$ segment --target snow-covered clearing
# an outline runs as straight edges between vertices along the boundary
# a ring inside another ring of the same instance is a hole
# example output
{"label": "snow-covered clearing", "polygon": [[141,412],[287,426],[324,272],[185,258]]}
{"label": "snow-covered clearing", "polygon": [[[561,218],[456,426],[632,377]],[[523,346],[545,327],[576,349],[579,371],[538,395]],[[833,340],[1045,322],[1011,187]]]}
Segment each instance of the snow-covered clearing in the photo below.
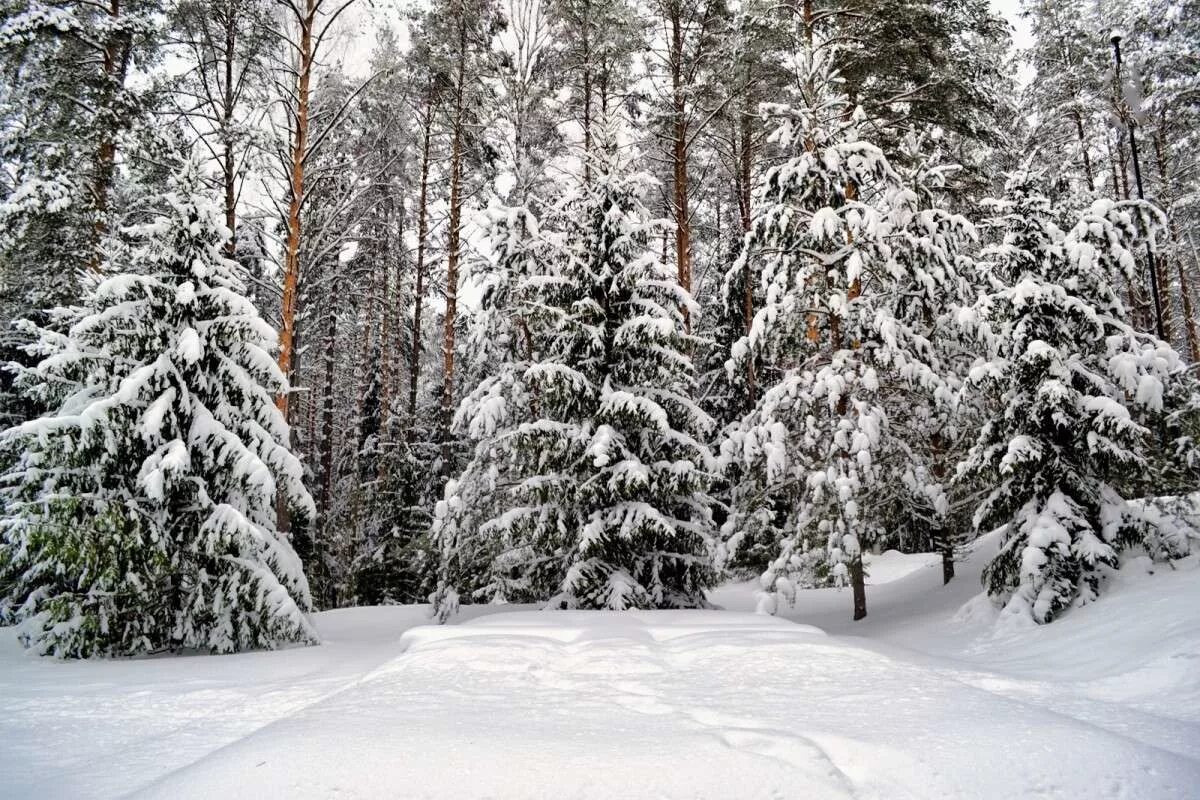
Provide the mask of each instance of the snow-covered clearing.
{"label": "snow-covered clearing", "polygon": [[996,628],[992,611],[977,603],[955,614],[977,591],[979,553],[944,590],[936,558],[887,554],[877,559],[869,595],[871,617],[850,623],[847,593],[804,591],[790,621],[745,613],[755,602],[749,585],[728,586],[713,595],[727,612],[575,613],[469,609],[491,613],[452,626],[428,627],[421,607],[363,608],[319,614],[324,646],[223,657],[170,657],[117,662],[64,663],[25,655],[10,629],[0,633],[0,797],[182,797],[809,798],[1196,798],[1200,793],[1200,576],[1195,557],[1149,575],[1135,562],[1102,601],[1044,627]]}

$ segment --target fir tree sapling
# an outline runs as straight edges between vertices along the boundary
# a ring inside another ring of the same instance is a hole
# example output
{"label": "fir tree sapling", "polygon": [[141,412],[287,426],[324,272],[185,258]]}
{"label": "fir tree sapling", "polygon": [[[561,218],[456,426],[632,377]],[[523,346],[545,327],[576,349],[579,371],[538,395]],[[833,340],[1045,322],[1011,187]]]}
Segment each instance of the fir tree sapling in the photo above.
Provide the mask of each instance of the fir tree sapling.
{"label": "fir tree sapling", "polygon": [[308,586],[298,558],[276,522],[277,498],[301,517],[313,514],[312,502],[301,481],[301,464],[287,449],[288,429],[273,400],[285,383],[270,354],[276,336],[245,297],[233,263],[222,254],[228,235],[217,207],[206,198],[195,165],[188,162],[160,201],[164,213],[152,223],[127,230],[132,246],[111,248],[104,278],[58,331],[44,330],[31,349],[41,360],[19,375],[18,385],[53,408],[52,413],[6,431],[5,445],[21,453],[2,479],[7,507],[0,532],[5,557],[19,563],[21,576],[4,600],[8,613],[22,621],[23,641],[40,652],[65,657],[136,654],[181,648],[225,652],[316,640]]}

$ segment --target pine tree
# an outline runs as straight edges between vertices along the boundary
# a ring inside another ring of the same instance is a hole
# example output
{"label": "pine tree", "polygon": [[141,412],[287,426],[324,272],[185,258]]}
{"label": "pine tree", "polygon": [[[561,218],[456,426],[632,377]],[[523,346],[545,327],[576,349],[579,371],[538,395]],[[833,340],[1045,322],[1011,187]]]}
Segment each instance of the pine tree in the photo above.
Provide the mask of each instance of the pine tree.
{"label": "pine tree", "polygon": [[307,583],[291,545],[276,527],[277,491],[294,513],[312,515],[312,502],[301,482],[300,462],[287,450],[287,427],[273,400],[285,383],[270,355],[276,336],[243,295],[234,264],[222,255],[228,236],[220,210],[206,198],[195,166],[189,162],[160,201],[165,212],[152,223],[127,230],[132,246],[111,248],[106,278],[91,290],[82,308],[60,312],[70,323],[63,334],[47,328],[32,348],[42,361],[21,375],[19,385],[55,411],[5,432],[4,442],[22,453],[5,475],[6,513],[1,530],[3,549],[22,574],[4,604],[23,623],[23,640],[39,652],[64,657],[137,654],[168,649],[199,649],[221,652],[315,640]]}
{"label": "pine tree", "polygon": [[1029,132],[1030,144],[1048,164],[1053,164],[1055,178],[1065,186],[1074,183],[1075,192],[1084,195],[1098,190],[1099,154],[1094,152],[1099,139],[1096,130],[1105,92],[1103,81],[1109,58],[1107,36],[1102,32],[1091,29],[1086,7],[1091,4],[1076,0],[1028,0],[1023,6],[1023,14],[1028,21],[1033,39],[1031,46],[1022,55],[1034,72],[1021,106],[1036,113],[1037,125]]}
{"label": "pine tree", "polygon": [[[451,485],[437,511],[435,534],[444,544],[445,562],[470,575],[463,554],[482,554],[486,573],[501,578],[471,598],[535,599],[562,608],[692,607],[705,605],[703,590],[713,581],[711,521],[707,491],[713,460],[701,439],[712,423],[690,398],[695,382],[682,310],[693,303],[651,249],[659,223],[651,221],[641,201],[644,177],[624,174],[615,154],[604,144],[579,197],[565,205],[554,270],[541,269],[532,303],[545,314],[538,331],[544,336],[523,363],[483,386],[460,409],[460,421],[481,439],[471,467]],[[490,518],[476,525],[471,514],[487,508]],[[454,599],[449,580],[442,590],[443,602]]]}
{"label": "pine tree", "polygon": [[1073,603],[1095,599],[1107,568],[1116,567],[1119,550],[1137,543],[1158,555],[1177,556],[1187,551],[1184,529],[1147,511],[1151,504],[1131,503],[1131,477],[1151,470],[1170,454],[1161,451],[1158,432],[1169,387],[1183,380],[1179,359],[1170,346],[1132,328],[1115,285],[1120,275],[1131,281],[1135,265],[1133,247],[1156,233],[1162,217],[1153,207],[1139,202],[1098,200],[1066,235],[1049,222],[1050,203],[1037,192],[1037,176],[1018,172],[1008,181],[1006,197],[996,204],[1006,228],[1003,244],[988,251],[996,273],[1011,280],[982,298],[962,320],[987,343],[989,356],[972,371],[971,386],[999,398],[1000,413],[984,425],[959,473],[993,488],[975,513],[975,528],[981,532],[1008,525],[1000,552],[985,569],[984,579],[989,594],[1011,614],[1048,623]]}
{"label": "pine tree", "polygon": [[[580,485],[577,502],[586,515],[578,532],[559,602],[568,607],[689,607],[706,605],[703,591],[715,577],[710,561],[713,542],[707,490],[715,464],[703,440],[713,423],[692,399],[696,379],[689,354],[696,342],[685,333],[687,311],[695,308],[690,296],[651,250],[656,229],[641,202],[644,177],[623,175],[616,153],[606,151],[597,165],[595,178],[572,217],[583,224],[568,240],[577,243],[566,273],[577,293],[558,325],[565,335],[565,361],[576,364],[597,403],[586,431],[585,457],[594,470]],[[611,132],[605,148],[616,146]]]}
{"label": "pine tree", "polygon": [[[41,312],[56,305],[77,303],[82,295],[79,273],[96,269],[101,261],[100,244],[123,210],[118,197],[118,153],[127,164],[136,162],[135,134],[142,133],[155,97],[145,83],[129,80],[131,73],[153,67],[158,55],[158,14],[162,4],[156,0],[130,0],[102,4],[77,0],[50,3],[39,0],[4,0],[0,2],[0,158],[5,176],[0,181],[0,312],[5,320],[28,318],[47,323]],[[22,400],[6,379],[0,381],[0,417],[7,426],[45,411]],[[6,324],[0,334],[0,359],[20,359],[26,337]]]}
{"label": "pine tree", "polygon": [[79,298],[79,290],[70,283],[78,270],[99,264],[98,246],[110,226],[118,151],[134,128],[144,122],[149,100],[145,88],[133,88],[129,73],[152,65],[157,56],[158,19],[162,4],[154,0],[133,0],[103,4],[74,0],[57,3],[28,0],[0,5],[0,66],[23,113],[0,130],[0,150],[17,178],[0,209],[0,255],[22,274],[31,294],[23,311]]}
{"label": "pine tree", "polygon": [[[459,476],[447,482],[443,500],[437,503],[432,533],[441,555],[436,603],[445,617],[456,608],[460,593],[469,601],[544,601],[552,593],[561,573],[544,555],[533,553],[529,524],[510,526],[525,477],[521,470],[531,466],[520,461],[539,437],[536,426],[549,398],[543,398],[537,373],[543,369],[541,348],[545,343],[545,313],[538,307],[549,303],[548,284],[556,278],[555,247],[552,238],[545,235],[535,214],[527,206],[505,206],[497,200],[488,208],[490,257],[474,269],[481,291],[480,310],[472,316],[467,348],[481,368],[473,377],[476,385],[463,400],[456,415],[454,430],[476,444],[472,458]],[[531,504],[540,503],[543,523],[548,515],[551,495],[570,491],[564,481],[544,480],[530,486]]]}
{"label": "pine tree", "polygon": [[239,239],[239,200],[259,143],[250,113],[267,102],[267,58],[274,35],[271,30],[272,9],[267,0],[181,0],[171,8],[171,27],[178,32],[188,69],[172,83],[171,88],[182,122],[187,125],[204,152],[218,165],[217,183],[221,191],[225,224],[231,233],[226,255],[236,259]]}
{"label": "pine tree", "polygon": [[[734,345],[728,369],[734,374],[750,359],[759,359],[764,392],[754,410],[729,430],[722,446],[722,464],[733,487],[732,512],[725,526],[727,558],[746,558],[762,566],[766,609],[793,598],[795,588],[829,576],[854,588],[855,620],[866,615],[863,549],[890,537],[889,527],[912,522],[919,504],[926,516],[944,505],[940,487],[928,469],[912,469],[920,463],[908,433],[914,419],[918,437],[928,435],[932,418],[918,414],[948,396],[946,378],[930,333],[940,312],[961,289],[957,252],[970,228],[963,219],[921,205],[878,147],[860,139],[861,111],[852,111],[830,67],[831,49],[825,45],[808,49],[804,83],[810,88],[800,107],[776,106],[773,112],[783,119],[774,139],[797,154],[767,172],[759,192],[757,212],[741,258],[756,262],[765,299],[748,334]],[[901,420],[904,407],[918,410]]]}
{"label": "pine tree", "polygon": [[874,298],[910,332],[917,357],[936,371],[913,384],[887,369],[880,372],[893,438],[903,445],[897,450],[885,502],[877,513],[887,523],[888,535],[880,544],[911,552],[940,552],[945,583],[954,577],[954,557],[969,525],[965,492],[952,491],[952,472],[978,422],[980,408],[955,402],[962,375],[975,352],[955,321],[955,309],[974,300],[983,281],[975,257],[978,234],[966,217],[945,210],[948,192],[962,168],[946,161],[942,137],[936,129],[925,136],[908,136],[901,145],[899,173],[906,187],[897,226],[890,240],[892,254],[891,283],[886,292]]}

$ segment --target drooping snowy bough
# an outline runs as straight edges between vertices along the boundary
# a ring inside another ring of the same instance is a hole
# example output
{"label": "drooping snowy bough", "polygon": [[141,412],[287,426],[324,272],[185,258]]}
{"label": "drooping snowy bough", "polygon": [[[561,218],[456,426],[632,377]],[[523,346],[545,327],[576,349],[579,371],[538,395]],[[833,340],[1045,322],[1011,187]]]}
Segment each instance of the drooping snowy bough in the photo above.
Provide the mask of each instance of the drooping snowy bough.
{"label": "drooping snowy bough", "polygon": [[301,481],[301,465],[288,449],[288,428],[273,399],[286,385],[270,353],[276,335],[244,295],[235,264],[221,254],[228,235],[216,207],[206,200],[194,166],[188,163],[160,201],[165,211],[152,223],[127,230],[133,246],[112,245],[105,278],[90,290],[83,307],[59,312],[63,327],[41,330],[33,350],[42,360],[18,376],[21,387],[54,411],[3,433],[3,442],[15,458],[2,479],[6,503],[0,534],[4,556],[17,579],[4,600],[5,615],[22,621],[25,642],[42,653],[65,657],[139,654],[172,648],[225,652],[315,640],[309,590],[297,556],[277,521],[277,501],[301,519],[312,514],[312,502]]}

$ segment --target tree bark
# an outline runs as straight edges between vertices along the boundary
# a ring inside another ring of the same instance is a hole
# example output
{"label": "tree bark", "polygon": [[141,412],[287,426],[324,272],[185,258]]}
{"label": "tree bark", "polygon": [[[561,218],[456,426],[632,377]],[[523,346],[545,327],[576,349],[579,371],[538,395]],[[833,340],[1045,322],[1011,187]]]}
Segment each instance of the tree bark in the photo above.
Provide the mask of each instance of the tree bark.
{"label": "tree bark", "polygon": [[422,145],[422,154],[418,209],[418,235],[413,308],[410,336],[409,389],[408,405],[409,423],[409,440],[411,443],[415,425],[422,350],[422,322],[425,281],[426,242],[428,230],[427,200],[431,145],[433,110],[433,86],[431,81],[428,91]]}
{"label": "tree bark", "polygon": [[1114,144],[1111,136],[1105,136],[1107,148],[1108,148],[1111,174],[1111,190],[1114,196],[1120,196],[1121,190],[1120,175],[1119,166]]}
{"label": "tree bark", "polygon": [[860,552],[850,561],[850,573],[854,607],[853,616],[853,621],[859,621],[867,616],[867,612],[865,592],[865,575],[861,547]]}
{"label": "tree bark", "polygon": [[[358,421],[360,425],[363,411],[372,377],[371,373],[375,367],[370,364],[373,343],[377,329],[377,318],[378,296],[381,276],[377,270],[367,269],[367,301],[360,330],[361,341],[359,342],[360,354],[359,364],[362,365],[362,374],[357,377],[359,382],[357,396]],[[382,359],[382,348],[379,355]]]}
{"label": "tree bark", "polygon": [[[319,511],[322,527],[328,524],[328,513],[332,487],[333,465],[334,413],[334,375],[335,349],[337,330],[337,316],[334,308],[329,308],[327,320],[324,359],[325,373],[324,377],[321,437],[321,485]],[[337,297],[336,285],[332,297]]]}
{"label": "tree bark", "polygon": [[[738,169],[738,202],[741,226],[743,237],[751,232],[752,224],[751,191],[752,193],[753,131],[752,116],[750,112],[752,101],[748,96],[740,117],[740,147]],[[746,258],[743,265],[743,294],[742,298],[743,330],[744,335],[749,336],[752,327],[754,314],[754,294],[755,278],[750,259]],[[753,408],[757,401],[757,379],[754,358],[752,354],[747,358],[746,373],[748,407]]]}
{"label": "tree bark", "polygon": [[467,44],[467,22],[460,9],[459,32],[459,48],[456,69],[455,98],[451,155],[451,174],[445,314],[443,325],[443,361],[442,414],[442,469],[444,474],[450,474],[452,453],[451,429],[454,407],[455,387],[454,383],[458,277],[462,196],[461,198],[465,67]]}
{"label": "tree bark", "polygon": [[585,4],[583,18],[581,26],[582,34],[583,73],[582,77],[583,87],[583,124],[584,146],[584,184],[588,185],[591,181],[592,125],[591,117],[592,90],[592,77],[590,24],[589,13],[591,4]]}
{"label": "tree bark", "polygon": [[[1200,334],[1197,330],[1197,323],[1192,290],[1190,279],[1184,267],[1183,259],[1179,258],[1176,263],[1178,272],[1188,346],[1192,363],[1200,363]],[[1200,261],[1197,257],[1195,244],[1189,231],[1189,243],[1191,247],[1193,258],[1193,269],[1200,265]]]}
{"label": "tree bark", "polygon": [[[955,576],[955,548],[953,539],[946,528],[944,520],[939,514],[934,524],[933,537],[934,541],[939,546],[942,558],[942,567],[943,585],[948,584]],[[939,483],[943,482],[946,474],[945,453],[945,445],[941,432],[935,432],[930,436],[931,462],[931,474]]]}
{"label": "tree bark", "polygon": [[[814,47],[814,13],[813,0],[803,0],[801,7],[801,14],[805,44],[810,58]],[[806,319],[806,337],[809,342],[815,344],[821,339],[818,315],[810,313]],[[804,85],[810,102],[815,102],[815,88],[811,73]],[[812,152],[815,148],[815,144],[810,137],[806,137],[805,144],[806,151]]]}
{"label": "tree bark", "polygon": [[224,79],[222,119],[224,140],[223,145],[222,172],[225,219],[229,234],[225,248],[227,258],[235,259],[237,250],[236,233],[237,220],[236,203],[236,161],[231,131],[234,123],[234,107],[235,103],[234,72],[235,51],[237,44],[237,27],[235,10],[232,2],[226,2],[225,12],[225,48],[223,54]]}
{"label": "tree bark", "polygon": [[[1173,243],[1177,245],[1174,220],[1170,212],[1172,206],[1167,157],[1161,131],[1165,124],[1165,119],[1152,138],[1156,163],[1159,173],[1161,191],[1159,200],[1168,217],[1168,229]],[[1173,344],[1174,313],[1169,279],[1170,263],[1166,253],[1160,252],[1155,260],[1157,271],[1156,279],[1160,288],[1160,301],[1162,312],[1162,323],[1166,340]],[[1171,254],[1178,258],[1178,252]]]}
{"label": "tree bark", "polygon": [[1073,109],[1072,115],[1075,125],[1080,146],[1087,184],[1089,192],[1094,191],[1094,182],[1093,171],[1089,154],[1082,121],[1082,117],[1078,109]]}
{"label": "tree bark", "polygon": [[[672,155],[673,177],[673,211],[676,224],[675,243],[678,283],[686,292],[691,292],[690,236],[688,154],[686,108],[683,81],[683,53],[682,8],[677,4],[671,4],[670,9],[671,40],[669,58],[672,88],[673,130]],[[688,311],[684,309],[685,328],[690,330],[690,317]]]}
{"label": "tree bark", "polygon": [[[102,261],[101,244],[108,231],[108,216],[117,150],[115,131],[105,127],[100,132],[95,159],[95,172],[92,183],[92,199],[95,216],[92,234],[93,238],[88,268],[94,272],[99,271]],[[111,100],[116,89],[124,85],[132,43],[127,33],[111,34],[103,44],[101,63],[106,96]],[[110,0],[106,13],[115,22],[121,16],[122,9],[120,0]]]}
{"label": "tree bark", "polygon": [[316,12],[316,0],[306,0],[305,15],[299,20],[300,32],[295,129],[291,150],[291,164],[282,296],[279,365],[280,370],[289,382],[289,387],[277,397],[277,406],[286,416],[289,402],[290,380],[294,352],[301,239],[301,211],[304,199],[305,163],[308,147],[311,75],[313,63],[313,37]]}
{"label": "tree bark", "polygon": [[394,308],[392,271],[390,263],[390,230],[393,207],[390,185],[385,188],[386,195],[384,203],[381,250],[382,272],[382,294],[380,348],[380,369],[381,373],[380,396],[380,411],[381,429],[390,415],[392,380],[392,317]]}

